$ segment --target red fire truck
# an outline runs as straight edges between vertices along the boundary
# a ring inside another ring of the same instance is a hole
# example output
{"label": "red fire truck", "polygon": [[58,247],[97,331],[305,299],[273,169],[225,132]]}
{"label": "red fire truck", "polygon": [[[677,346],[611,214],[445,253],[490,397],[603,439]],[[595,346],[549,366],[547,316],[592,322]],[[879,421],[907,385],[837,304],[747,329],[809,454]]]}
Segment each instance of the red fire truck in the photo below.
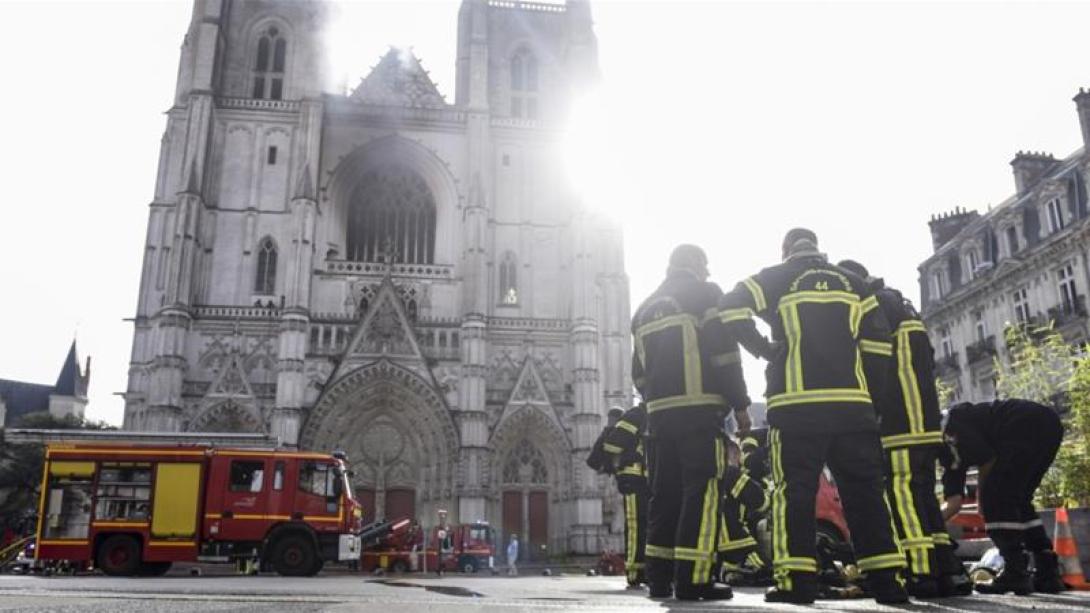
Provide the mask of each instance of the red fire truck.
{"label": "red fire truck", "polygon": [[293,451],[218,448],[210,445],[143,446],[112,444],[48,444],[40,497],[36,557],[45,560],[62,560],[95,565],[108,575],[163,575],[175,561],[229,562],[241,559],[259,560],[282,575],[307,576],[316,574],[326,561],[359,560],[361,509],[351,494],[343,456]]}
{"label": "red fire truck", "polygon": [[416,525],[408,526],[409,520],[400,520],[406,529],[391,531],[387,537],[371,547],[366,547],[361,556],[361,571],[370,572],[378,568],[400,572],[425,570],[432,571],[441,563],[443,571],[458,571],[475,574],[480,568],[493,568],[494,544],[493,531],[490,525],[484,521],[450,527],[448,538],[440,538],[439,528],[432,528],[425,548],[423,531]]}

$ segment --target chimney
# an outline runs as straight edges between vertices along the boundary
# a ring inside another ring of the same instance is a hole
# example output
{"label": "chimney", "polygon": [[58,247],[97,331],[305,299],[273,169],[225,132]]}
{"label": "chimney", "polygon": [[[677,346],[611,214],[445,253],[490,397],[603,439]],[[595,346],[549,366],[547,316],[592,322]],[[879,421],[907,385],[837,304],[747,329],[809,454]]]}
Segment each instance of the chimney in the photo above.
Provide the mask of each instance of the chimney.
{"label": "chimney", "polygon": [[937,251],[954,237],[965,227],[981,215],[976,211],[970,211],[957,206],[953,211],[931,217],[929,224],[933,242],[933,249]]}
{"label": "chimney", "polygon": [[1053,155],[1043,152],[1019,151],[1010,163],[1012,167],[1016,186],[1016,193],[1020,196],[1032,189],[1037,183],[1057,162]]}
{"label": "chimney", "polygon": [[1073,99],[1076,104],[1084,146],[1084,150],[1090,151],[1090,90],[1085,90],[1081,87],[1079,92]]}

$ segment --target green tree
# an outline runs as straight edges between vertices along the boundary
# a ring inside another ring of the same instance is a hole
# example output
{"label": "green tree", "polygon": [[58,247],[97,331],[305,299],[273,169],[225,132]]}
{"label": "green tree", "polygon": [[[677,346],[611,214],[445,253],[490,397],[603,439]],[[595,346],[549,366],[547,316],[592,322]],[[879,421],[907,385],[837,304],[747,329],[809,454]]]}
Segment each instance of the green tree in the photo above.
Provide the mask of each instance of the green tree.
{"label": "green tree", "polygon": [[1005,333],[1010,363],[995,360],[996,380],[996,396],[1003,398],[1021,398],[1056,407],[1063,416],[1067,433],[1055,460],[1037,492],[1039,504],[1049,507],[1064,506],[1085,506],[1090,504],[1090,421],[1090,355],[1081,349],[1066,343],[1060,334],[1050,326],[1043,327],[1008,326]]}
{"label": "green tree", "polygon": [[[36,514],[44,461],[44,446],[37,444],[5,444],[0,445],[0,532],[7,525],[20,532],[33,529],[33,519]],[[24,414],[16,423],[14,427],[33,429],[84,429],[107,430],[115,428],[103,422],[90,421],[72,416],[58,418],[46,412]]]}

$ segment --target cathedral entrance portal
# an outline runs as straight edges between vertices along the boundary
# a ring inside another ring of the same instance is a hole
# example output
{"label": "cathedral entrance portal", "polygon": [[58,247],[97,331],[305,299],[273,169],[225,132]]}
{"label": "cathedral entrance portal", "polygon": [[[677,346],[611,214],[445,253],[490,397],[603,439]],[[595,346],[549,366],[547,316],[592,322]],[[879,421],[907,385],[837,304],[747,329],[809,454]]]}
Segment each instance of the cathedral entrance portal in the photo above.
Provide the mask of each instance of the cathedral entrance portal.
{"label": "cathedral entrance portal", "polygon": [[455,462],[458,448],[457,436],[446,408],[432,387],[415,373],[390,361],[380,360],[351,372],[332,383],[308,419],[301,437],[301,446],[308,449],[325,450],[342,449],[347,455],[357,496],[364,508],[365,519],[424,518],[433,516],[437,508],[451,508]]}

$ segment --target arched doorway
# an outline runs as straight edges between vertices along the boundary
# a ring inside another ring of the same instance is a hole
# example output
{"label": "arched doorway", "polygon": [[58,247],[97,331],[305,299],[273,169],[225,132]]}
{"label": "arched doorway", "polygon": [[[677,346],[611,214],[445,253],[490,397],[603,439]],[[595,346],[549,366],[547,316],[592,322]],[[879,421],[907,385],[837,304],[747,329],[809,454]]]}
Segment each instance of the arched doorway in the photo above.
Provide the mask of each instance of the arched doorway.
{"label": "arched doorway", "polygon": [[308,417],[300,438],[301,448],[327,450],[340,449],[346,452],[350,467],[354,472],[353,485],[364,509],[364,519],[404,517],[433,518],[437,508],[452,508],[456,462],[459,446],[453,422],[442,400],[433,387],[411,370],[384,359],[356,369],[332,383]]}
{"label": "arched doorway", "polygon": [[541,452],[525,438],[518,442],[509,454],[503,468],[502,481],[502,531],[508,538],[513,534],[518,534],[522,545],[520,552],[520,558],[534,560],[540,558],[542,552],[548,552],[548,500],[548,469]]}

